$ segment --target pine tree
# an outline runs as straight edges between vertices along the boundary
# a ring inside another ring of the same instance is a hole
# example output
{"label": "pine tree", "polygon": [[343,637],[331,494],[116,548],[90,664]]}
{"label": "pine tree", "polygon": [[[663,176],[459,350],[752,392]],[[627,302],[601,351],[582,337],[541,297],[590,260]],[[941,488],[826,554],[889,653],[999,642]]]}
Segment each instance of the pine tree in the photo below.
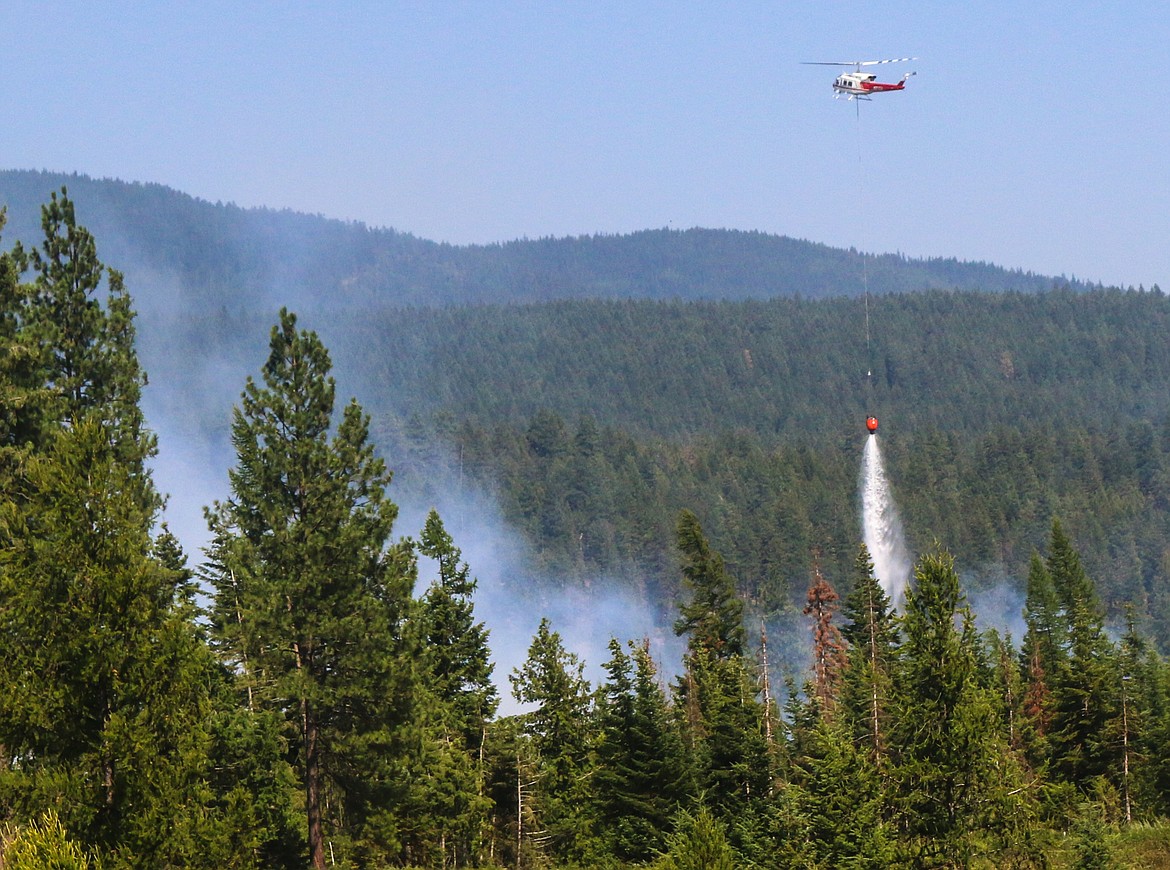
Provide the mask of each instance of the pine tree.
{"label": "pine tree", "polygon": [[[26,817],[56,805],[72,837],[147,865],[198,864],[210,831],[203,826],[212,797],[206,790],[210,662],[199,640],[174,547],[150,540],[160,503],[144,463],[155,449],[137,402],[144,379],[134,349],[133,311],[120,275],[97,260],[94,238],[76,223],[72,204],[64,192],[43,209],[44,246],[28,254],[20,246],[0,259],[0,365],[8,379],[0,400],[0,633],[0,682],[7,688],[0,700],[0,742],[14,763],[0,770],[0,795],[8,813]],[[35,280],[20,285],[15,276],[31,267]]]}
{"label": "pine tree", "polygon": [[745,632],[743,624],[743,604],[736,594],[733,581],[725,570],[721,555],[711,549],[697,518],[692,512],[683,510],[677,522],[677,540],[682,559],[683,586],[691,598],[680,607],[680,616],[675,625],[675,634],[689,636],[688,644],[693,648],[702,648],[719,658],[742,656],[745,642]]}
{"label": "pine tree", "polygon": [[461,561],[461,553],[434,510],[428,516],[419,542],[419,553],[437,562],[438,575],[423,596],[417,617],[431,690],[447,709],[448,722],[458,735],[462,748],[471,753],[479,753],[486,723],[493,718],[498,704],[498,694],[493,683],[487,630],[483,622],[475,622],[472,598],[478,582],[470,576],[469,566]]}
{"label": "pine tree", "polygon": [[744,657],[745,632],[742,620],[743,605],[720,555],[710,547],[695,516],[686,510],[680,515],[676,537],[682,555],[684,584],[690,593],[690,600],[682,603],[675,633],[688,635],[683,674],[675,689],[686,724],[686,740],[691,750],[697,785],[718,817],[734,825],[730,834],[741,848],[752,836],[772,785],[771,756],[764,735],[764,710],[759,701],[754,668]]}
{"label": "pine tree", "polygon": [[[1170,810],[1170,753],[1165,750],[1170,744],[1170,662],[1151,650],[1147,654],[1144,662],[1137,667],[1137,677],[1129,682],[1142,725],[1142,732],[1134,754],[1132,770],[1135,781],[1135,802],[1139,816],[1154,815],[1166,816]],[[1123,660],[1123,678],[1131,666]]]}
{"label": "pine tree", "polygon": [[[14,252],[0,252],[0,451],[0,456],[4,461],[0,468],[18,461],[19,452],[39,442],[46,429],[49,416],[45,409],[51,392],[43,377],[42,359],[45,349],[37,336],[30,335],[27,326],[27,308],[32,289],[21,281],[21,274],[27,267],[27,259],[18,247]],[[6,210],[0,210],[0,230],[5,226]]]}
{"label": "pine tree", "polygon": [[1026,629],[1021,652],[1021,671],[1025,682],[1023,705],[1023,740],[1027,756],[1034,766],[1045,766],[1049,756],[1049,734],[1052,726],[1053,706],[1052,688],[1064,678],[1068,665],[1066,647],[1067,631],[1062,619],[1059,604],[1050,573],[1038,554],[1034,554],[1030,563],[1024,614]]}
{"label": "pine tree", "polygon": [[883,868],[895,865],[893,831],[888,822],[888,797],[881,772],[865,746],[854,741],[845,723],[833,720],[821,720],[812,724],[802,742],[808,751],[795,761],[793,778],[784,795],[801,824],[796,836],[805,843],[799,866]]}
{"label": "pine tree", "polygon": [[[21,315],[26,336],[41,347],[39,378],[54,397],[50,410],[53,424],[73,424],[83,416],[98,415],[118,458],[141,472],[144,461],[155,452],[155,439],[147,430],[140,404],[141,389],[146,381],[134,350],[135,331],[132,304],[121,273],[106,267],[98,258],[94,236],[77,224],[74,205],[63,187],[60,198],[54,193],[42,212],[43,245],[31,251],[26,261],[36,276],[23,300]],[[105,305],[97,299],[104,282],[106,293]],[[145,488],[142,497],[153,496],[153,489]]]}
{"label": "pine tree", "polygon": [[[368,420],[355,401],[346,406],[333,436],[334,389],[328,353],[314,333],[297,329],[295,316],[284,309],[273,331],[261,386],[249,378],[231,428],[238,463],[229,473],[233,497],[207,512],[214,539],[214,621],[220,645],[246,666],[252,705],[283,712],[297,737],[294,756],[303,787],[310,865],[325,867],[326,839],[335,837],[369,861],[393,846],[395,836],[393,754],[395,727],[405,719],[410,696],[409,671],[401,662],[400,624],[408,606],[415,572],[409,545],[386,546],[398,509],[383,495],[391,477],[368,441]],[[327,829],[325,805],[329,804],[332,827]]]}
{"label": "pine tree", "polygon": [[725,826],[703,806],[693,813],[686,811],[680,812],[674,824],[674,830],[669,839],[669,849],[651,866],[656,870],[734,870],[744,864],[729,841]]}
{"label": "pine tree", "polygon": [[19,763],[0,773],[9,811],[25,816],[55,805],[61,808],[63,822],[74,836],[107,850],[128,851],[146,862],[195,861],[188,849],[202,836],[196,829],[200,807],[207,799],[199,784],[206,758],[207,666],[193,626],[174,604],[175,576],[152,557],[149,531],[153,514],[143,509],[142,484],[136,472],[110,455],[108,432],[99,421],[87,418],[54,436],[52,444],[23,463],[18,500],[6,499],[0,510],[4,539],[0,554],[0,599],[3,603],[4,656],[0,658],[0,742]]}

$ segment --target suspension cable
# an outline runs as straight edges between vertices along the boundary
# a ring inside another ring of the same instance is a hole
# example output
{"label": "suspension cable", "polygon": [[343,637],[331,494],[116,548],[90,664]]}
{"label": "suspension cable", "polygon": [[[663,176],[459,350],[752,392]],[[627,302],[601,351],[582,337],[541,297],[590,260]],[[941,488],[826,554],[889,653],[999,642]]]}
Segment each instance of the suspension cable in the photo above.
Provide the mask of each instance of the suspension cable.
{"label": "suspension cable", "polygon": [[[872,358],[869,303],[867,263],[865,252],[859,247],[858,252],[861,259],[863,276],[863,293],[864,299],[867,378],[872,379]],[[860,121],[860,98],[855,98],[856,110],[856,128],[858,163],[858,197],[860,206],[864,208],[864,197],[863,193],[864,171],[862,160],[862,145]]]}

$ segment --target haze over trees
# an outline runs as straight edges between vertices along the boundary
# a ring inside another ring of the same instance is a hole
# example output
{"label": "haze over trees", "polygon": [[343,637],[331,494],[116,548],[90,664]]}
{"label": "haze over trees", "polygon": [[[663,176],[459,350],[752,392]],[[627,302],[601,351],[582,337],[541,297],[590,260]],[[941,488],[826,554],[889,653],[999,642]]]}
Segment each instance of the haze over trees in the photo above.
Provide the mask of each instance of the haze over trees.
{"label": "haze over trees", "polygon": [[[858,538],[855,497],[859,425],[837,428],[825,406],[861,404],[860,385],[816,383],[825,360],[842,354],[839,300],[706,303],[613,301],[455,311],[385,308],[329,327],[360,341],[371,379],[406,380],[407,361],[442,353],[454,392],[421,378],[416,407],[337,405],[332,351],[288,309],[275,314],[259,376],[241,379],[231,429],[230,495],[206,511],[213,538],[197,569],[167,527],[148,461],[157,449],[143,410],[136,319],[123,275],[106,267],[65,190],[43,207],[40,245],[0,254],[0,818],[3,861],[39,854],[80,866],[131,867],[598,867],[1062,866],[1167,853],[1170,836],[1170,664],[1166,663],[1169,434],[1165,390],[1167,302],[1160,292],[934,293],[889,297],[876,396],[907,413],[888,451],[919,559],[903,613],[893,613]],[[450,486],[457,472],[494,491],[533,549],[544,584],[576,585],[603,571],[635,579],[643,598],[671,615],[686,652],[675,675],[645,638],[614,637],[597,685],[546,618],[513,673],[492,675],[490,634],[475,612],[476,574],[437,511],[418,529],[400,529],[394,494]],[[1022,597],[1022,636],[980,630],[972,596],[994,578],[1014,582]],[[812,639],[786,687],[764,663],[757,632],[766,620]],[[224,340],[191,323],[176,345],[194,361]],[[584,387],[609,371],[629,373],[608,406]],[[460,363],[454,338],[480,315],[479,356]],[[516,349],[578,335],[569,356]],[[914,407],[943,386],[953,417]],[[506,685],[521,711],[501,717],[497,687]],[[779,399],[752,378],[790,384]],[[738,351],[717,357],[719,333]]]}

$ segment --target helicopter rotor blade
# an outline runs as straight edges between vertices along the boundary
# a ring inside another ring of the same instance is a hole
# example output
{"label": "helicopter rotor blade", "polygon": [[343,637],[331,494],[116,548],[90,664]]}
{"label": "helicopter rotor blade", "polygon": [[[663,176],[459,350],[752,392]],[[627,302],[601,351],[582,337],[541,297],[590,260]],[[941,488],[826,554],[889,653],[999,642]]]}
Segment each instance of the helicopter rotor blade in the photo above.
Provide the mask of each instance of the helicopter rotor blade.
{"label": "helicopter rotor blade", "polygon": [[905,57],[904,58],[868,61],[863,61],[857,62],[857,65],[862,66],[875,65],[893,63],[900,63],[919,59],[916,57]]}
{"label": "helicopter rotor blade", "polygon": [[801,62],[805,65],[822,65],[852,67],[856,70],[860,70],[861,66],[866,66],[895,63],[901,63],[919,59],[916,57],[902,57],[904,58],[877,60],[868,60],[837,62]]}

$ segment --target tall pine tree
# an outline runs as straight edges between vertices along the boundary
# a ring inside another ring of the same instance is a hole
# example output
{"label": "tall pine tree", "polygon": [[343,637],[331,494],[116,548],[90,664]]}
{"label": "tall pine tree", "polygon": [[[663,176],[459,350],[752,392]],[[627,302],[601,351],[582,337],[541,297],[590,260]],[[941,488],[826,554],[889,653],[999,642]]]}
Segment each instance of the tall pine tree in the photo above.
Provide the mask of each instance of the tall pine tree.
{"label": "tall pine tree", "polygon": [[[0,416],[0,649],[0,740],[11,762],[0,769],[0,798],[9,814],[27,818],[50,806],[59,807],[70,834],[122,862],[150,866],[199,864],[212,833],[204,824],[212,797],[206,792],[210,661],[201,646],[173,555],[160,558],[150,537],[161,505],[144,463],[155,449],[137,402],[144,379],[134,349],[133,311],[120,275],[99,262],[93,237],[76,223],[72,204],[64,191],[43,209],[44,246],[29,253],[20,248],[0,259],[0,359],[7,377]],[[31,268],[31,283],[14,283],[15,275]]]}
{"label": "tall pine tree", "polygon": [[1049,738],[1053,772],[1084,788],[1092,777],[1112,775],[1119,761],[1119,747],[1108,739],[1110,721],[1120,714],[1120,676],[1115,648],[1105,632],[1103,610],[1094,585],[1059,521],[1054,521],[1046,566],[1066,622],[1067,666],[1060,671],[1052,686],[1052,718]]}
{"label": "tall pine tree", "polygon": [[420,538],[419,553],[435,561],[438,573],[417,604],[412,622],[421,676],[415,723],[421,732],[410,798],[411,835],[405,839],[409,859],[415,864],[432,857],[431,863],[458,867],[478,865],[488,831],[491,801],[485,795],[484,753],[487,730],[498,705],[484,623],[475,621],[472,599],[477,584],[438,515],[431,510]]}
{"label": "tall pine tree", "polygon": [[328,840],[349,859],[374,860],[395,848],[395,729],[405,718],[410,695],[409,672],[402,663],[401,622],[408,608],[414,577],[413,553],[406,544],[387,546],[397,509],[384,495],[391,476],[368,442],[368,419],[355,401],[346,406],[331,438],[335,390],[328,352],[314,333],[298,330],[295,316],[284,309],[272,333],[261,385],[249,378],[231,428],[238,463],[229,473],[233,497],[208,511],[216,559],[214,617],[219,643],[247,666],[246,678],[253,704],[282,712],[295,735],[296,766],[303,785],[310,865],[324,868]]}
{"label": "tall pine tree", "polygon": [[863,542],[855,561],[852,592],[844,600],[842,614],[847,621],[841,633],[848,645],[847,666],[843,683],[842,696],[845,715],[852,724],[853,738],[866,747],[869,756],[875,765],[881,765],[886,754],[891,698],[899,644],[898,620],[889,600],[876,577],[868,550]]}

